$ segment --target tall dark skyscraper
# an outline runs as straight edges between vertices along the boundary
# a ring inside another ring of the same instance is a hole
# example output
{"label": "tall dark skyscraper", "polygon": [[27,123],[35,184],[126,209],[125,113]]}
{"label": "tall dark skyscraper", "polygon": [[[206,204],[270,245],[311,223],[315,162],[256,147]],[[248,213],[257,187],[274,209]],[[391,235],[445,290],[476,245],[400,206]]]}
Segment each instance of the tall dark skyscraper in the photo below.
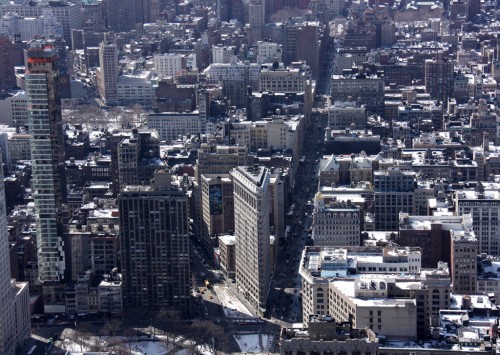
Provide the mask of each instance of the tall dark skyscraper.
{"label": "tall dark skyscraper", "polygon": [[57,66],[59,73],[59,87],[61,99],[67,99],[71,98],[71,89],[70,66],[67,45],[65,40],[61,37],[57,37],[51,41],[57,53]]}
{"label": "tall dark skyscraper", "polygon": [[126,32],[131,30],[135,28],[136,20],[136,12],[141,9],[142,3],[141,1],[134,2],[133,0],[105,0],[106,23],[109,30],[116,32]]}
{"label": "tall dark skyscraper", "polygon": [[61,101],[59,86],[59,72],[57,66],[57,51],[52,42],[43,40],[36,40],[29,43],[27,51],[26,90],[28,97],[29,129],[32,136],[30,143],[32,164],[32,189],[36,215],[36,230],[38,265],[38,278],[44,289],[44,304],[46,312],[59,312],[64,311],[64,288],[60,285],[64,283],[65,264],[62,237],[63,233],[62,210],[65,194],[64,167],[64,149],[62,129]]}
{"label": "tall dark skyscraper", "polygon": [[[29,295],[29,287],[28,283],[15,282],[11,277],[11,267],[9,253],[10,246],[9,239],[9,233],[7,227],[6,208],[4,179],[3,172],[0,170],[0,301],[0,354],[5,355],[13,355],[18,353],[19,348],[23,346],[26,339],[30,337],[30,318]],[[3,164],[2,159],[0,153],[0,164]]]}
{"label": "tall dark skyscraper", "polygon": [[0,92],[7,90],[16,86],[16,82],[14,70],[13,65],[14,67],[13,58],[14,47],[8,36],[3,36],[3,34],[0,38]]}
{"label": "tall dark skyscraper", "polygon": [[187,197],[181,188],[172,183],[170,173],[158,170],[155,174],[150,186],[138,186],[134,185],[123,187],[118,199],[120,218],[121,260],[123,280],[124,307],[131,308],[157,310],[164,308],[174,308],[183,313],[190,313],[190,263]]}

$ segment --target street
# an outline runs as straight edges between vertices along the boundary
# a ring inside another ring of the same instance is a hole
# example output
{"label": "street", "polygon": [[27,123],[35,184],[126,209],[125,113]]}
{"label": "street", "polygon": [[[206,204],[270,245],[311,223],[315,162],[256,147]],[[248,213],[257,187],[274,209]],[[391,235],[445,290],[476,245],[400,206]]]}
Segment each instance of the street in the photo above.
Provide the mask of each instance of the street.
{"label": "street", "polygon": [[289,323],[302,322],[301,281],[299,273],[299,265],[304,247],[312,243],[309,231],[312,224],[312,206],[318,183],[317,173],[319,160],[323,154],[323,134],[326,124],[325,115],[318,108],[312,115],[311,122],[306,133],[307,141],[314,144],[305,144],[302,153],[305,158],[304,162],[300,164],[296,176],[294,189],[292,193],[292,203],[296,205],[292,216],[287,216],[287,225],[291,226],[293,231],[289,237],[282,240],[279,246],[277,262],[268,302],[268,314],[265,316],[273,322],[279,320]]}

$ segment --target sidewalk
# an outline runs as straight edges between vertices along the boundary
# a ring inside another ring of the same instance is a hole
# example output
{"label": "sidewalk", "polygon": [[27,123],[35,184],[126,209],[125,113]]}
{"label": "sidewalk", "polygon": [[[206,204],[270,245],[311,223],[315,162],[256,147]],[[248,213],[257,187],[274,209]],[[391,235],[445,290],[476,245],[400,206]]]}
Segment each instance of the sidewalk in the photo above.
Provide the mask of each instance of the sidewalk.
{"label": "sidewalk", "polygon": [[236,283],[228,282],[226,282],[228,289],[234,296],[238,298],[238,299],[254,316],[258,318],[258,313],[256,309],[238,292],[237,288]]}

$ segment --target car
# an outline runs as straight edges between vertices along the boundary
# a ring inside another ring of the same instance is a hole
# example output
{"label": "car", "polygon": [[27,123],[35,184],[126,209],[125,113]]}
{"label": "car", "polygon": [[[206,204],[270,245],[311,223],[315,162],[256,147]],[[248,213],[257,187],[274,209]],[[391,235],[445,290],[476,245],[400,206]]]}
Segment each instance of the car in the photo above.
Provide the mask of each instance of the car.
{"label": "car", "polygon": [[211,295],[210,294],[209,299],[213,299],[213,296]]}

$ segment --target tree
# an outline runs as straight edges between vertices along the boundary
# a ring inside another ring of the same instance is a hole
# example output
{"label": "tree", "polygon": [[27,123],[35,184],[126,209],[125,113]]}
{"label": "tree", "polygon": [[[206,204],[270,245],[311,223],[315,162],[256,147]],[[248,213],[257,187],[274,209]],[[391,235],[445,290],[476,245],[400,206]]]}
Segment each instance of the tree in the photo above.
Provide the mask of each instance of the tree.
{"label": "tree", "polygon": [[79,120],[79,111],[77,107],[68,107],[62,109],[62,118],[64,123],[68,123],[73,125],[76,124],[81,123]]}
{"label": "tree", "polygon": [[123,113],[123,109],[119,107],[113,107],[109,109],[108,108],[107,114],[108,122],[112,123],[119,127],[120,127],[121,123],[120,121],[122,113]]}
{"label": "tree", "polygon": [[197,322],[192,326],[194,329],[193,335],[198,343],[206,345],[215,353],[215,343],[218,348],[223,348],[226,344],[226,335],[222,326],[219,325],[207,320],[202,320],[204,321]]}
{"label": "tree", "polygon": [[106,342],[101,340],[101,338],[99,337],[93,337],[88,345],[89,350],[92,352],[102,352],[106,350],[107,349]]}
{"label": "tree", "polygon": [[134,104],[127,106],[127,109],[131,111],[131,116],[132,121],[135,126],[140,126],[142,123],[142,117],[145,113],[145,111],[143,105],[139,104]]}
{"label": "tree", "polygon": [[123,326],[123,322],[117,318],[113,318],[109,320],[108,320],[103,327],[102,332],[107,335],[109,335],[113,337],[115,337],[119,328]]}
{"label": "tree", "polygon": [[90,346],[91,344],[90,345],[92,338],[92,331],[90,326],[89,323],[85,322],[79,322],[75,327],[74,331],[70,333],[69,334],[69,339],[74,342],[80,345],[80,349],[83,353],[83,346]]}
{"label": "tree", "polygon": [[132,354],[132,346],[133,338],[136,334],[137,336],[137,331],[135,329],[131,328],[127,328],[123,333],[123,335],[128,339],[125,339],[126,344],[127,342],[127,347],[129,351],[129,354]]}
{"label": "tree", "polygon": [[176,333],[180,331],[184,328],[185,324],[181,319],[181,315],[180,312],[172,309],[167,309],[159,311],[154,320],[154,321],[158,329],[162,330],[165,333],[171,333],[176,332]]}
{"label": "tree", "polygon": [[79,123],[89,125],[91,129],[99,128],[99,126],[103,124],[104,113],[102,109],[96,106],[90,105],[80,105],[76,107],[78,108],[76,120],[79,120]]}
{"label": "tree", "polygon": [[199,345],[197,341],[193,339],[190,339],[183,343],[185,344],[182,345],[185,345],[187,350],[188,350],[190,355],[192,355],[196,354],[196,347]]}
{"label": "tree", "polygon": [[128,109],[124,109],[122,112],[122,113],[119,118],[119,123],[121,128],[130,128],[134,126],[134,114],[132,110]]}

